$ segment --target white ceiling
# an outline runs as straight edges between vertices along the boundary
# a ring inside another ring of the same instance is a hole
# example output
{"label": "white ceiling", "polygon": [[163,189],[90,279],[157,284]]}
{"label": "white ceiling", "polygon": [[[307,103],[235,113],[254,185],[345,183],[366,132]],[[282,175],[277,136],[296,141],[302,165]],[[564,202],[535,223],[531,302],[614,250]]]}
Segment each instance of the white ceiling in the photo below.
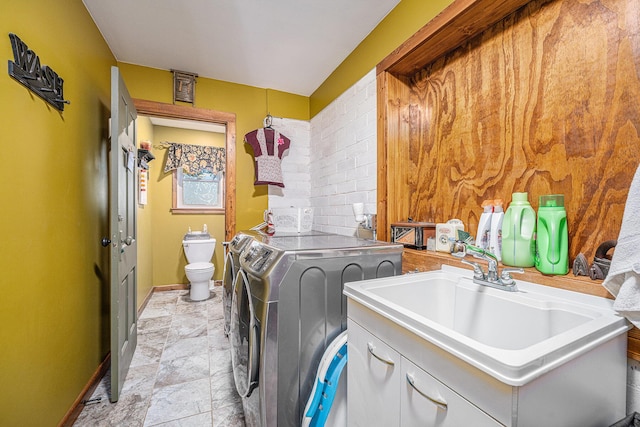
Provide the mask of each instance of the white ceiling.
{"label": "white ceiling", "polygon": [[203,77],[309,96],[399,2],[398,0],[153,0],[82,0],[118,61],[167,70],[174,69],[195,73]]}

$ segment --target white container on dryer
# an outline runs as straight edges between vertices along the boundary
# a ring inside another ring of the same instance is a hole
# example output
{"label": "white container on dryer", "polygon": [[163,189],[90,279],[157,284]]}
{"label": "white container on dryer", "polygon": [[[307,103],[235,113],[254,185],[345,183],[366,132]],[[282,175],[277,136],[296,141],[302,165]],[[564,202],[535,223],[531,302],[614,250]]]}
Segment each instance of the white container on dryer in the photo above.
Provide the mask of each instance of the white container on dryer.
{"label": "white container on dryer", "polygon": [[197,238],[188,238],[189,233],[182,242],[184,250],[188,263],[185,267],[185,272],[190,284],[190,299],[193,301],[201,301],[210,297],[210,284],[216,267],[210,262],[215,251],[216,239],[214,238],[203,239]]}

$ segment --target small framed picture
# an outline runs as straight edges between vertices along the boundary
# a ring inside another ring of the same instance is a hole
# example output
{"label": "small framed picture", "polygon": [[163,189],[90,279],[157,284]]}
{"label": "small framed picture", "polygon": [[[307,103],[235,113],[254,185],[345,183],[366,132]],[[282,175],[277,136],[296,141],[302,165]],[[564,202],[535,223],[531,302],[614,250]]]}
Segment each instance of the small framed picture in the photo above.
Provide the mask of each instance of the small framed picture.
{"label": "small framed picture", "polygon": [[172,70],[174,77],[174,103],[177,101],[194,104],[195,100],[195,87],[197,74],[175,70]]}

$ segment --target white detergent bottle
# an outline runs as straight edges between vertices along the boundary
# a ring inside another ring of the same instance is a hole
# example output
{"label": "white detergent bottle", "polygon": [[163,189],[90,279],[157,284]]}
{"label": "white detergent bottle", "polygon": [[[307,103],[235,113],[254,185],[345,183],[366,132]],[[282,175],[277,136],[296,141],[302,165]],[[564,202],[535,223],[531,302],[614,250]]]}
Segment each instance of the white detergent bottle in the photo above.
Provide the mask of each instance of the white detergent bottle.
{"label": "white detergent bottle", "polygon": [[498,261],[501,261],[502,247],[502,224],[504,216],[503,203],[502,199],[494,200],[493,213],[491,217],[491,228],[490,235],[489,252],[495,255]]}
{"label": "white detergent bottle", "polygon": [[476,246],[477,246],[485,250],[489,248],[490,244],[491,222],[493,211],[493,200],[486,200],[482,203],[483,211],[479,221],[478,228],[476,236]]}

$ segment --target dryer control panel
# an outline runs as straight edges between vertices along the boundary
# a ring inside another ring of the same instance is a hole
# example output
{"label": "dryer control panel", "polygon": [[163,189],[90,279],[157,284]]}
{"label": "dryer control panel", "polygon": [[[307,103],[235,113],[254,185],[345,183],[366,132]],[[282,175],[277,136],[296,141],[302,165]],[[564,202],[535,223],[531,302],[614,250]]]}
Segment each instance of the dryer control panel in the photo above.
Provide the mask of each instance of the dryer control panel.
{"label": "dryer control panel", "polygon": [[253,241],[249,247],[244,251],[241,257],[241,262],[242,268],[256,275],[261,275],[271,267],[277,259],[280,252],[272,248]]}
{"label": "dryer control panel", "polygon": [[252,240],[250,236],[244,234],[238,233],[240,234],[236,234],[230,243],[230,248],[232,252],[236,253],[240,253],[247,245],[250,240]]}

